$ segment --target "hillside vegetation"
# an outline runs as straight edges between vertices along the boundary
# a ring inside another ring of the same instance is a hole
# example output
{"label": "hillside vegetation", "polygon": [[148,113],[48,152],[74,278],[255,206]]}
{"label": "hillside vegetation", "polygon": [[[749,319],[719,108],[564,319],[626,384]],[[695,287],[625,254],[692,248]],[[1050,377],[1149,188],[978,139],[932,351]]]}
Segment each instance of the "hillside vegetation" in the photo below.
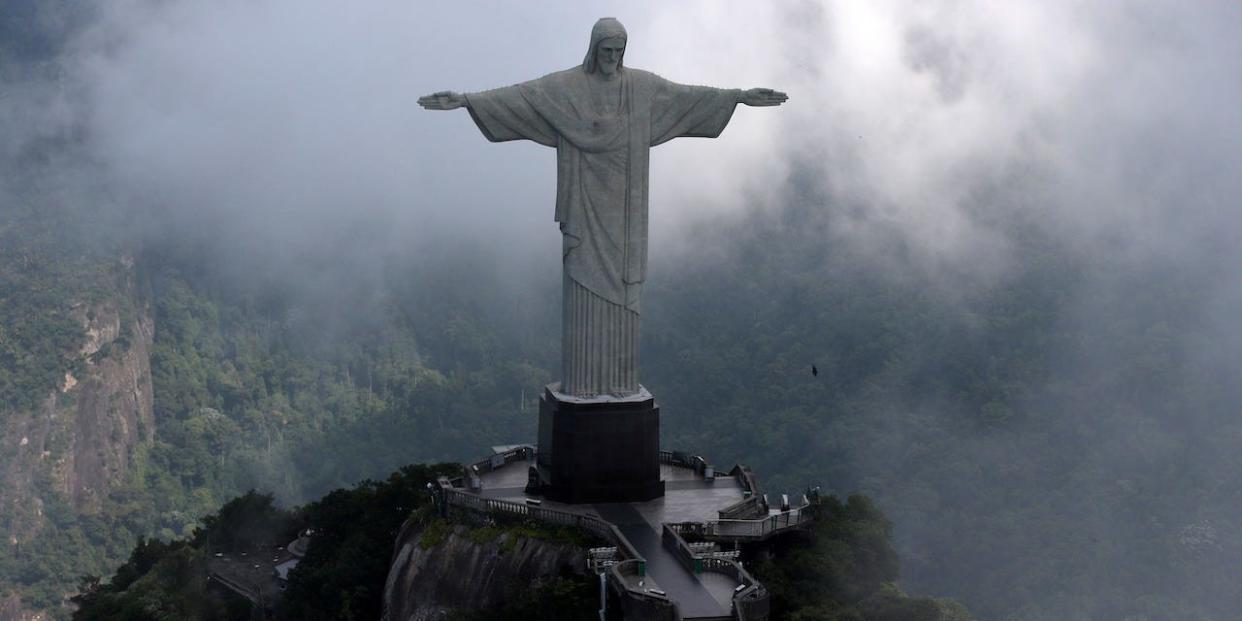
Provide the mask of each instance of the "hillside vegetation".
{"label": "hillside vegetation", "polygon": [[[263,554],[273,542],[293,537],[307,527],[315,530],[308,554],[290,574],[289,586],[273,609],[276,619],[315,621],[379,619],[383,611],[383,590],[398,529],[410,518],[422,532],[419,546],[437,546],[452,527],[434,515],[424,486],[438,475],[459,474],[459,466],[406,466],[383,481],[366,481],[349,489],[338,489],[302,508],[289,511],[274,507],[271,496],[251,492],[233,499],[207,518],[193,537],[168,543],[142,540],[110,580],[86,577],[73,621],[243,621],[258,613],[228,590],[207,586],[207,560],[215,552]],[[968,621],[966,610],[952,601],[907,597],[893,585],[899,569],[886,518],[863,496],[854,496],[844,502],[828,497],[813,531],[783,538],[754,570],[771,590],[774,619],[805,621]],[[598,609],[598,583],[590,576],[549,576],[534,588],[524,583],[495,609],[454,611],[453,620],[566,621],[590,618]],[[531,522],[506,520],[494,525],[468,527],[465,538],[482,543],[505,534],[589,545],[594,536]],[[461,576],[444,576],[446,580],[459,581]]]}
{"label": "hillside vegetation", "polygon": [[[842,494],[858,490],[871,495],[893,521],[905,589],[957,597],[983,617],[1002,619],[1100,619],[1144,615],[1223,618],[1238,597],[1225,579],[1239,570],[1237,458],[1233,371],[1178,345],[1209,340],[1211,324],[1195,301],[1220,276],[1126,261],[1090,262],[1033,227],[1014,225],[1010,235],[1024,261],[1004,278],[948,288],[910,273],[892,273],[846,242],[838,245],[823,203],[808,195],[780,210],[709,229],[696,248],[712,247],[713,262],[690,260],[677,271],[659,273],[646,307],[644,382],[661,400],[665,446],[690,448],[720,462],[745,461],[777,492],[817,484]],[[154,442],[140,453],[130,481],[94,516],[75,515],[69,507],[46,512],[59,527],[0,561],[0,579],[47,607],[73,588],[77,573],[106,572],[138,537],[184,538],[225,499],[253,487],[292,505],[415,459],[464,461],[497,444],[533,439],[537,390],[553,376],[555,341],[554,283],[536,280],[533,288],[552,291],[534,323],[506,316],[507,289],[486,287],[498,266],[464,260],[454,273],[392,257],[377,304],[356,315],[300,300],[281,280],[232,281],[198,261],[212,246],[170,238],[135,255],[150,288],[157,329],[153,359],[157,427]],[[58,338],[14,341],[28,364],[6,368],[13,391],[26,383],[47,390],[76,337],[58,317],[76,298],[38,287],[34,271],[14,270],[6,285],[5,326],[37,326]],[[54,243],[62,269],[88,281],[91,270]],[[46,290],[40,309],[17,290]]]}

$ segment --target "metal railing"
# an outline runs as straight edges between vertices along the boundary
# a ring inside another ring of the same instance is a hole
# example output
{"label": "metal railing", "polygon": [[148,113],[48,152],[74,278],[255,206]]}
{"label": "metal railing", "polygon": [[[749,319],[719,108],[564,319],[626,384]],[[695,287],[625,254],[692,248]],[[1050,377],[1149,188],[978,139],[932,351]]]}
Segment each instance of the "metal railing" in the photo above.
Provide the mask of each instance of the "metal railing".
{"label": "metal railing", "polygon": [[795,509],[771,515],[761,519],[722,519],[703,523],[701,532],[696,533],[708,538],[753,540],[762,539],[778,533],[806,526],[814,520],[813,505],[807,504]]}
{"label": "metal railing", "polygon": [[671,525],[666,523],[662,525],[662,545],[671,552],[685,568],[695,574],[701,574],[703,570],[702,559],[694,552],[680,535]]}
{"label": "metal railing", "polygon": [[486,459],[480,460],[466,466],[466,471],[474,473],[487,473],[517,461],[531,461],[535,453],[535,447],[528,445],[518,445],[504,452],[493,455]]}
{"label": "metal railing", "polygon": [[734,616],[739,621],[744,621],[767,618],[770,610],[770,596],[764,587],[748,572],[743,568],[740,562],[731,559],[717,558],[702,558],[703,570],[728,575],[743,588],[734,592],[732,600]]}
{"label": "metal railing", "polygon": [[684,468],[692,470],[696,473],[702,475],[711,470],[713,477],[723,476],[715,472],[714,468],[704,457],[680,451],[672,451],[662,450],[658,452],[660,463]]}
{"label": "metal railing", "polygon": [[261,589],[252,589],[235,580],[220,573],[213,571],[209,573],[209,578],[215,581],[222,586],[230,590],[254,604],[263,607],[265,604],[262,594]]}
{"label": "metal railing", "polygon": [[645,576],[647,562],[615,525],[592,515],[478,496],[445,485],[442,489],[444,501],[448,506],[484,514],[500,513],[537,520],[543,522],[580,528],[604,538],[617,548],[618,562],[613,564],[606,570],[608,580],[619,594],[627,595],[640,601],[661,602],[661,606],[673,606],[676,610],[676,603],[668,598],[631,584],[625,576]]}
{"label": "metal railing", "polygon": [[738,478],[744,492],[748,492],[754,495],[759,495],[759,486],[752,471],[748,467],[738,464],[731,470],[729,474]]}
{"label": "metal railing", "polygon": [[631,577],[641,579],[645,577],[645,569],[642,563],[634,559],[617,562],[609,568],[609,579],[615,581],[614,585],[623,590],[632,592],[638,597],[645,599],[672,601],[667,595],[661,595],[634,585],[630,585]]}
{"label": "metal railing", "polygon": [[691,522],[668,524],[678,535],[691,535],[711,540],[740,541],[750,541],[761,540],[776,534],[808,526],[815,518],[814,504],[808,503],[797,508],[758,519],[725,519],[703,522]]}
{"label": "metal railing", "polygon": [[481,513],[499,513],[528,518],[551,524],[581,528],[601,537],[617,547],[620,555],[623,559],[635,559],[646,562],[614,525],[602,519],[592,515],[492,498],[483,497],[449,487],[443,487],[444,500],[449,506]]}
{"label": "metal railing", "polygon": [[738,464],[727,474],[736,478],[743,491],[744,499],[717,512],[721,519],[753,519],[763,515],[767,512],[767,508],[764,504],[762,496],[759,491],[758,483],[750,469]]}
{"label": "metal railing", "polygon": [[730,577],[741,587],[734,592],[732,599],[734,618],[742,621],[767,618],[769,611],[769,595],[764,587],[735,560],[707,554],[699,554],[683,539],[678,531],[685,528],[689,524],[664,524],[662,530],[662,540],[665,547],[670,550],[686,569],[697,575],[706,572],[721,573]]}
{"label": "metal railing", "polygon": [[[742,587],[733,594],[733,615],[740,621],[750,621],[768,618],[770,602],[767,590],[734,559],[696,553],[684,539],[683,534],[726,540],[760,540],[777,533],[803,526],[814,520],[813,503],[807,502],[798,508],[756,519],[744,519],[749,515],[761,514],[767,510],[753,473],[743,466],[737,465],[727,474],[716,472],[715,477],[733,476],[737,479],[747,498],[720,511],[721,519],[707,522],[667,523],[662,525],[662,542],[687,569],[697,574],[706,571],[729,575]],[[621,595],[640,605],[659,606],[680,620],[678,604],[668,597],[630,583],[641,582],[646,570],[646,561],[614,524],[593,515],[494,498],[487,498],[462,490],[463,477],[452,479],[442,478],[440,488],[446,506],[484,514],[503,514],[537,520],[546,523],[581,528],[608,541],[617,548],[618,561],[605,569],[607,582]],[[517,461],[530,461],[535,448],[525,444],[467,466],[469,474],[485,473]],[[659,451],[659,462],[704,472],[710,465],[701,457],[673,451]]]}
{"label": "metal railing", "polygon": [[722,519],[753,519],[765,513],[766,509],[763,504],[762,497],[757,494],[748,497],[736,503],[718,511],[718,516]]}

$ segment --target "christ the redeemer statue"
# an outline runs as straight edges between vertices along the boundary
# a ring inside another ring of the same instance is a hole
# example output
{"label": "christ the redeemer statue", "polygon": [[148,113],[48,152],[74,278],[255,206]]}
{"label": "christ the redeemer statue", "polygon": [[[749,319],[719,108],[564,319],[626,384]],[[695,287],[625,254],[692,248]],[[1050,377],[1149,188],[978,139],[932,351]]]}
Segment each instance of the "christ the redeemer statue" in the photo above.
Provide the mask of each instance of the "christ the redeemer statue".
{"label": "christ the redeemer statue", "polygon": [[768,89],[742,90],[683,85],[622,65],[628,33],[615,18],[602,18],[593,27],[588,51],[582,65],[519,84],[477,93],[440,92],[420,98],[418,103],[426,109],[445,110],[465,107],[487,140],[498,142],[524,139],[557,149],[558,182],[555,218],[563,235],[562,395],[580,399],[627,397],[639,394],[638,355],[641,292],[646,273],[648,229],[648,173],[650,148],[678,137],[718,137],[729,121],[736,105],[775,106],[785,102],[786,94]]}

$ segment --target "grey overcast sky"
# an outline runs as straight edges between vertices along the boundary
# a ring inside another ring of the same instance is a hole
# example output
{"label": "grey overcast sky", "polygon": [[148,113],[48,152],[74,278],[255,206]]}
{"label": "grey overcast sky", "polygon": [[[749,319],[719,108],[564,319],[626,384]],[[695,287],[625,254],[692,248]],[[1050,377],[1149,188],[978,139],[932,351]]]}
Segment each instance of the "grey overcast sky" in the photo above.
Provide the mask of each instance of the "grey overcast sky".
{"label": "grey overcast sky", "polygon": [[1225,2],[918,2],[640,2],[440,3],[390,0],[350,3],[279,0],[157,3],[128,1],[107,4],[104,21],[80,42],[73,71],[87,83],[95,150],[128,188],[177,208],[216,211],[231,217],[336,224],[341,213],[377,213],[393,220],[395,230],[511,236],[535,247],[555,246],[553,152],[530,143],[488,144],[463,112],[433,113],[416,108],[417,96],[442,89],[473,91],[517,82],[580,63],[595,18],[616,15],[631,33],[625,62],[677,81],[729,87],[771,86],[791,93],[782,109],[741,109],[718,140],[683,139],[656,149],[652,159],[653,253],[674,246],[686,223],[780,200],[780,188],[794,164],[810,167],[834,199],[867,208],[847,224],[864,240],[870,221],[898,225],[931,261],[1006,263],[1006,246],[971,217],[970,203],[992,197],[1027,204],[1087,244],[1097,236],[1120,237],[1125,251],[1179,252],[1217,218],[1231,219],[1242,182],[1236,110],[1241,109],[1242,4]]}
{"label": "grey overcast sky", "polygon": [[915,268],[929,274],[1002,273],[1018,259],[996,222],[1017,214],[1056,232],[1071,246],[1141,260],[1206,261],[1235,268],[1241,265],[1237,197],[1242,194],[1242,134],[1235,111],[1242,108],[1242,4],[1230,2],[826,2],[639,2],[441,3],[383,0],[365,2],[121,0],[101,6],[99,21],[72,44],[61,90],[40,83],[7,83],[0,116],[7,126],[5,149],[21,144],[24,136],[71,122],[85,125],[90,149],[128,202],[148,203],[188,218],[228,223],[242,244],[283,250],[282,242],[311,246],[349,244],[339,231],[361,220],[376,239],[355,239],[358,252],[431,238],[484,241],[553,272],[559,245],[553,220],[554,154],[532,143],[489,144],[462,111],[435,113],[417,108],[417,96],[443,89],[469,91],[510,84],[580,63],[595,18],[616,15],[630,31],[626,62],[678,81],[729,87],[770,86],[789,92],[791,100],[779,109],[741,108],[719,140],[681,139],[653,150],[651,179],[653,266],[684,247],[691,225],[786,201],[791,172],[817,183],[847,242],[865,245],[876,229],[905,231]]}
{"label": "grey overcast sky", "polygon": [[[345,4],[276,0],[259,2],[112,4],[103,25],[84,40],[80,69],[90,92],[96,151],[127,187],[173,208],[229,212],[229,218],[340,223],[340,211],[381,213],[409,229],[486,237],[505,235],[558,252],[557,231],[551,219],[556,177],[553,151],[530,143],[490,145],[463,112],[430,113],[415,106],[417,96],[442,89],[472,91],[510,84],[581,63],[593,21],[610,14],[625,20],[633,38],[626,61],[682,81],[732,86],[772,85],[791,70],[775,61],[783,56],[780,39],[761,32],[744,35],[723,5],[663,7],[662,3],[429,3],[388,1]],[[655,229],[666,230],[696,213],[703,215],[741,203],[737,193],[747,184],[732,173],[780,176],[779,123],[771,109],[739,112],[724,138],[707,145],[675,144],[659,151],[654,162]]]}

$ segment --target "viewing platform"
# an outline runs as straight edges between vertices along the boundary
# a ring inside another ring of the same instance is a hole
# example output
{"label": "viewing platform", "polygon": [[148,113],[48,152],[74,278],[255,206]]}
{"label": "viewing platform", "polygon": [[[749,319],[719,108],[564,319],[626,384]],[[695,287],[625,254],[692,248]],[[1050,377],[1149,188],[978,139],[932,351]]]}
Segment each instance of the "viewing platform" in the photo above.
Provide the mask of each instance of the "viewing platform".
{"label": "viewing platform", "polygon": [[[583,528],[609,542],[611,546],[591,550],[592,569],[605,576],[624,619],[761,621],[768,618],[768,593],[738,561],[740,543],[761,541],[778,534],[806,527],[813,521],[816,498],[802,495],[794,506],[785,502],[774,507],[759,490],[752,472],[739,465],[721,474],[701,456],[669,451],[660,451],[660,475],[666,492],[661,497],[642,502],[570,504],[550,500],[530,490],[538,486],[534,446],[527,445],[493,447],[493,456],[465,467],[466,475],[455,479],[442,478],[436,491],[442,511],[468,511],[480,514],[498,513]],[[686,538],[702,541],[687,544]]]}

